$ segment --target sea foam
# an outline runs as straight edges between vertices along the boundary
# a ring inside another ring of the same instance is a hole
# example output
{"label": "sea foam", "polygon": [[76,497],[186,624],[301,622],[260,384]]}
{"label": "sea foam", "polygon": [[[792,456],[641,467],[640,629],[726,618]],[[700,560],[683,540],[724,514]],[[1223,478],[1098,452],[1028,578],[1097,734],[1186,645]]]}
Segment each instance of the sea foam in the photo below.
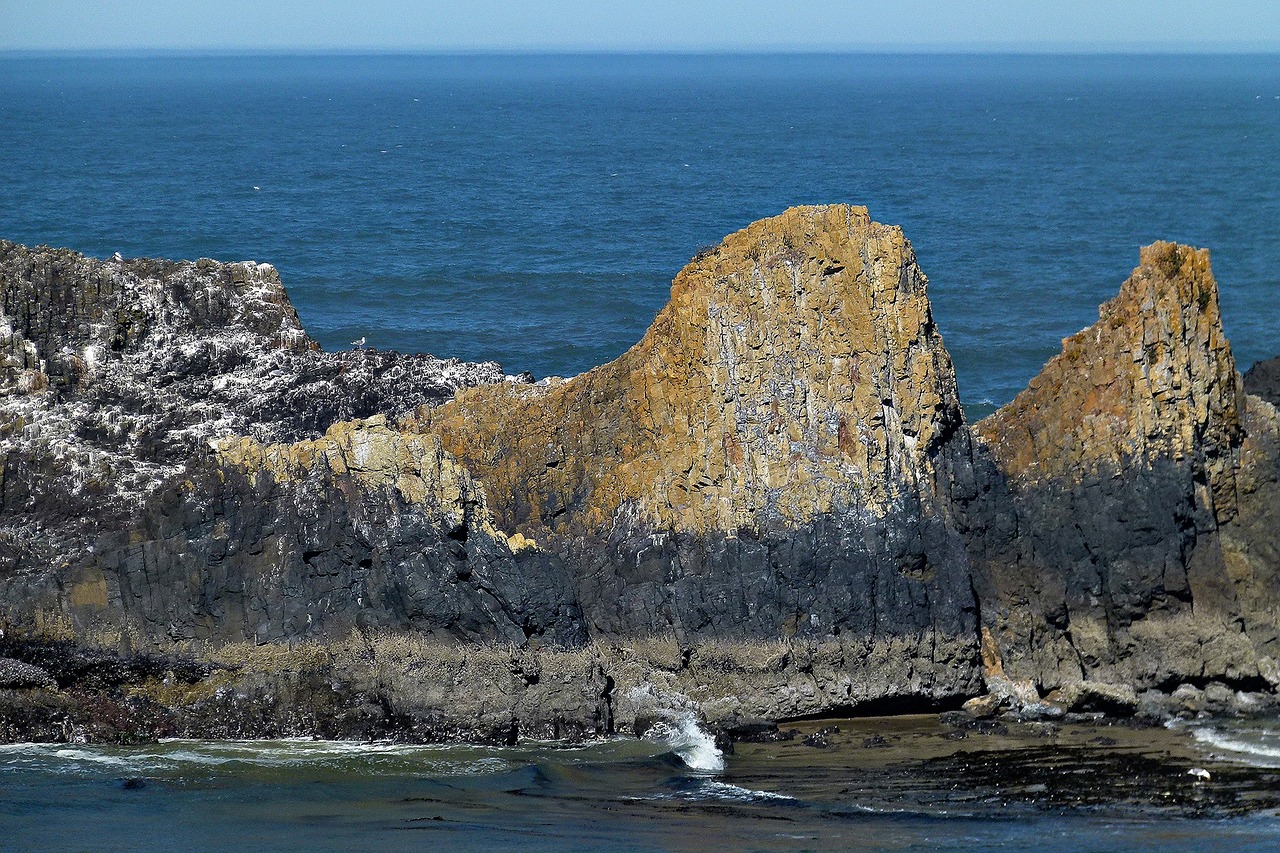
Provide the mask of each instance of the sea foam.
{"label": "sea foam", "polygon": [[1232,754],[1230,758],[1255,766],[1268,767],[1280,767],[1280,738],[1275,731],[1266,729],[1255,731],[1242,730],[1233,732],[1227,732],[1215,727],[1193,727],[1191,731],[1194,738],[1200,743]]}
{"label": "sea foam", "polygon": [[716,746],[714,737],[702,727],[692,715],[686,713],[667,721],[658,722],[644,735],[647,739],[666,743],[674,754],[678,756],[689,769],[707,772],[720,772],[724,770],[725,763],[722,751]]}

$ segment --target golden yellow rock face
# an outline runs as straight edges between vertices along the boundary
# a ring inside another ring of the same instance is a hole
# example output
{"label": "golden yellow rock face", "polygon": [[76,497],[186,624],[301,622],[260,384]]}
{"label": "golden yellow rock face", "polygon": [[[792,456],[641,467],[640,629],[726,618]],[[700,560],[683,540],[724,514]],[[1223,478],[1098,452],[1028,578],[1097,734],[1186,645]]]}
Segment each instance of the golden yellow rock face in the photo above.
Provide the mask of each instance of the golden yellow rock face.
{"label": "golden yellow rock face", "polygon": [[931,451],[961,420],[952,365],[934,325],[926,295],[926,281],[900,228],[873,223],[864,207],[831,206],[794,208],[741,230],[692,260],[675,279],[670,300],[641,341],[617,360],[569,380],[542,386],[494,385],[466,389],[440,408],[422,410],[401,429],[435,434],[485,488],[498,526],[537,539],[546,533],[607,532],[618,513],[661,529],[692,532],[790,529],[838,506],[881,516],[901,493],[932,490]]}
{"label": "golden yellow rock face", "polygon": [[[1115,299],[1101,305],[1099,322],[1063,341],[1063,348],[1012,402],[976,425],[974,430],[988,443],[1003,471],[1014,479],[1032,482],[1056,479],[1076,482],[1106,466],[1116,470],[1162,458],[1180,461],[1208,448],[1238,447],[1243,394],[1228,342],[1222,329],[1217,290],[1207,251],[1160,241],[1141,250],[1140,262]],[[1209,460],[1216,496],[1231,501],[1221,480],[1230,476],[1230,459]]]}
{"label": "golden yellow rock face", "polygon": [[[440,523],[453,527],[465,523],[483,525],[485,532],[497,537],[497,533],[487,522],[489,515],[484,505],[484,495],[453,457],[443,451],[438,436],[411,434],[389,428],[383,415],[331,425],[324,436],[312,441],[265,445],[247,437],[223,439],[214,449],[221,463],[239,467],[253,479],[267,474],[279,483],[298,483],[314,479],[350,483],[363,491],[395,494],[405,505],[437,507]],[[468,504],[477,511],[468,515]]]}

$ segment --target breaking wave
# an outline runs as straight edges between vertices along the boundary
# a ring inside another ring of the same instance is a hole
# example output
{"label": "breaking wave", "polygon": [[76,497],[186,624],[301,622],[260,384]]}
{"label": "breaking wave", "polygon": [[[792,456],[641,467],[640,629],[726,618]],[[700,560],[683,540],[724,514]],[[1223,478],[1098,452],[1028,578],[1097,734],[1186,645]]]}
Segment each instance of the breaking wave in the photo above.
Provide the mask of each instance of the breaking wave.
{"label": "breaking wave", "polygon": [[1261,767],[1280,768],[1280,730],[1274,723],[1270,725],[1227,725],[1217,724],[1191,727],[1191,732],[1196,741],[1202,745],[1224,754],[1215,756]]}
{"label": "breaking wave", "polygon": [[656,723],[645,735],[646,739],[665,743],[671,750],[689,769],[717,773],[724,770],[725,763],[722,751],[716,746],[714,737],[702,727],[692,715],[686,713],[674,719]]}

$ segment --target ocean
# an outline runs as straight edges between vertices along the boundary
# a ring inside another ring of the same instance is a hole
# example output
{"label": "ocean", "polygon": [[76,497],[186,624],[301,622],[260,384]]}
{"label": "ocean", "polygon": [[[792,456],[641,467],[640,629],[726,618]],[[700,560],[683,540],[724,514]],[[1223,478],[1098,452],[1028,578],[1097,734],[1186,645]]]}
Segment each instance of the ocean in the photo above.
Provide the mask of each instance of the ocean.
{"label": "ocean", "polygon": [[1091,323],[1137,262],[1138,247],[1159,238],[1210,247],[1222,292],[1224,321],[1241,368],[1280,353],[1274,301],[1280,284],[1280,59],[1274,56],[657,56],[179,56],[155,57],[0,57],[0,237],[68,247],[91,254],[264,261],[276,264],[309,332],[328,349],[365,337],[370,346],[500,362],[510,372],[570,376],[616,357],[639,338],[668,296],[671,279],[698,249],[751,222],[799,203],[864,203],[877,221],[902,225],[929,279],[937,321],[956,363],[962,399],[978,416],[1011,399],[1058,349],[1060,340]]}
{"label": "ocean", "polygon": [[[433,746],[300,740],[207,742],[175,740],[130,747],[41,744],[0,745],[0,846],[9,851],[208,851],[491,851],[515,846],[524,851],[740,851],[1101,850],[1272,851],[1280,844],[1278,725],[1204,724],[1183,744],[1167,731],[1064,725],[1051,737],[1032,725],[1019,732],[975,732],[957,743],[932,717],[808,723],[829,732],[820,749],[800,740],[738,745],[733,755],[721,757],[710,738],[693,729],[657,741],[625,738],[585,745],[526,742],[513,747]],[[1213,769],[1204,782],[1186,772],[1200,763]]]}
{"label": "ocean", "polygon": [[[1140,246],[1160,238],[1210,247],[1239,368],[1280,353],[1280,59],[1274,56],[558,55],[385,56],[381,55],[0,56],[0,238],[75,248],[88,254],[258,260],[275,264],[310,334],[331,350],[364,336],[370,346],[502,362],[507,371],[569,376],[618,356],[644,333],[681,266],[705,244],[796,203],[865,203],[877,221],[902,225],[930,279],[936,319],[956,363],[962,400],[972,418],[1010,400],[1130,273]],[[896,722],[854,733],[833,752],[790,743],[742,746],[716,770],[703,741],[429,747],[289,742],[259,744],[174,742],[138,747],[0,746],[0,848],[61,850],[444,849],[766,850],[1003,848],[1086,849],[1276,849],[1280,822],[1271,806],[1240,812],[1213,799],[1246,790],[1268,803],[1276,776],[1258,775],[1280,752],[1276,721],[1185,731],[1181,740],[1203,752],[1144,766],[1141,792],[1087,795],[1092,764],[1113,755],[1109,748],[1054,746],[1012,794],[963,756],[918,744],[890,759],[870,759]],[[1213,757],[1218,788],[1188,788],[1187,762]],[[1059,797],[1056,779],[1081,779]],[[1129,764],[1100,773],[1125,780]]]}

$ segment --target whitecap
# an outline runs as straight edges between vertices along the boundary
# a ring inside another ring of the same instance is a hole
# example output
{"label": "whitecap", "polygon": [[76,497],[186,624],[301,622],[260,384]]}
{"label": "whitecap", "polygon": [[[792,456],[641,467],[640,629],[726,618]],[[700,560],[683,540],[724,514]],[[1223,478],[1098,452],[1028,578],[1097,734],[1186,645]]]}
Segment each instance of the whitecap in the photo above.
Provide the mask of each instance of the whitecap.
{"label": "whitecap", "polygon": [[751,802],[764,801],[787,802],[794,802],[797,798],[764,790],[751,789],[719,781],[708,781],[702,786],[702,790],[718,798],[727,800]]}
{"label": "whitecap", "polygon": [[1263,730],[1257,733],[1257,739],[1248,739],[1244,732],[1231,734],[1216,728],[1206,727],[1196,727],[1191,729],[1194,738],[1200,743],[1233,754],[1229,757],[1252,765],[1266,767],[1280,767],[1280,740],[1273,731]]}
{"label": "whitecap", "polygon": [[127,766],[134,764],[134,759],[109,754],[89,749],[67,748],[59,748],[53,752],[54,757],[75,761],[106,765]]}
{"label": "whitecap", "polygon": [[716,746],[714,737],[700,726],[692,714],[685,714],[671,720],[657,723],[645,734],[646,739],[665,742],[689,769],[707,772],[720,772],[724,770],[725,763],[722,751]]}

